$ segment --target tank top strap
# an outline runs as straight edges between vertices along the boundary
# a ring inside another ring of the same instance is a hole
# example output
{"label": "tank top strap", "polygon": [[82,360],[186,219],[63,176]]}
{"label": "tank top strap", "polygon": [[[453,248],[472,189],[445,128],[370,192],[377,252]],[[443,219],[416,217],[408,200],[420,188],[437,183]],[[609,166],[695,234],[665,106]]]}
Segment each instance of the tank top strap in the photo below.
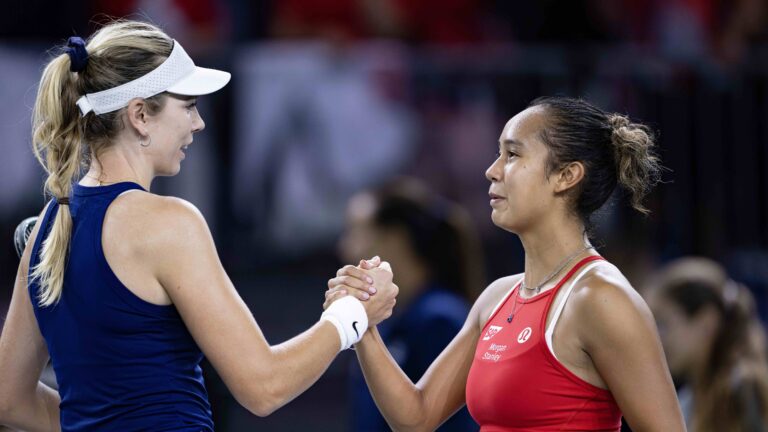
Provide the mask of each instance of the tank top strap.
{"label": "tank top strap", "polygon": [[134,182],[121,182],[103,186],[83,186],[76,183],[73,187],[73,195],[77,197],[88,197],[97,195],[108,196],[113,199],[125,192],[131,190],[140,190],[145,191],[145,189],[140,185]]}
{"label": "tank top strap", "polygon": [[554,355],[554,350],[552,350],[552,339],[556,325],[564,309],[565,305],[578,281],[591,271],[594,268],[604,263],[608,263],[603,259],[595,259],[589,264],[582,268],[570,284],[567,289],[558,305],[548,326],[545,333],[545,340]]}

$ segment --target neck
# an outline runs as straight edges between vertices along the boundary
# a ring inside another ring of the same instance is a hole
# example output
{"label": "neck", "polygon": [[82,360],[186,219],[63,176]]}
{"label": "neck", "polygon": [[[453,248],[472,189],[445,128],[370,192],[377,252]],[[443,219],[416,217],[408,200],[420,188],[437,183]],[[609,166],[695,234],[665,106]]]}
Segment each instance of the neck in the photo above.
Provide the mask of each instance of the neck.
{"label": "neck", "polygon": [[154,174],[138,148],[138,143],[133,145],[116,142],[101,152],[97,159],[92,153],[90,167],[81,184],[98,186],[130,181],[138,184],[149,192]]}
{"label": "neck", "polygon": [[[590,250],[583,250],[588,243],[584,236],[584,225],[575,218],[570,217],[565,220],[560,219],[549,223],[543,223],[524,233],[519,234],[525,253],[525,273],[524,282],[527,288],[533,288],[545,283],[539,289],[544,290],[556,284],[560,275],[568,271],[570,267],[582,257],[590,255]],[[562,269],[553,275],[558,268],[564,265]],[[552,279],[545,281],[552,274]],[[569,258],[573,259],[566,264]]]}

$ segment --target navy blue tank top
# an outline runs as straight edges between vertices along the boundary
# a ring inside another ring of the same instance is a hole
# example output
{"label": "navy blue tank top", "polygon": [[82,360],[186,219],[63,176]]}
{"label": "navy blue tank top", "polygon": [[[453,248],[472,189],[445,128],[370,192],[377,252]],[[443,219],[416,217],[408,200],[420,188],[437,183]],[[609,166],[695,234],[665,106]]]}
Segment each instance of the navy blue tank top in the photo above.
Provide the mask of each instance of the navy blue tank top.
{"label": "navy blue tank top", "polygon": [[[119,183],[114,185],[95,187],[75,186],[70,202],[73,225],[70,251],[66,267],[62,296],[57,304],[47,307],[38,307],[39,284],[32,280],[28,286],[38,324],[47,345],[59,387],[62,431],[213,431],[212,416],[200,366],[203,356],[174,306],[155,305],[142,300],[125,287],[112,271],[105,258],[101,243],[103,222],[108,206],[117,196],[130,189],[143,189],[135,183]],[[38,264],[42,241],[49,233],[59,206],[54,198],[45,213],[32,252],[30,268]]]}

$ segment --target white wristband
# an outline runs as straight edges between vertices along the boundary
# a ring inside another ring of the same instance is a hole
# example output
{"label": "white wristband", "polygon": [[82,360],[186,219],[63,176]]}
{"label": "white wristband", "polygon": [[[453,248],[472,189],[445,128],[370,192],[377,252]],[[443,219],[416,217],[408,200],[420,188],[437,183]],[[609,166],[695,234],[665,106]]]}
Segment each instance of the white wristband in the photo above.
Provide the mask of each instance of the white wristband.
{"label": "white wristband", "polygon": [[368,318],[365,309],[360,301],[352,296],[347,296],[333,302],[321,315],[321,320],[326,320],[333,324],[336,328],[340,337],[341,350],[346,350],[361,340],[368,326]]}

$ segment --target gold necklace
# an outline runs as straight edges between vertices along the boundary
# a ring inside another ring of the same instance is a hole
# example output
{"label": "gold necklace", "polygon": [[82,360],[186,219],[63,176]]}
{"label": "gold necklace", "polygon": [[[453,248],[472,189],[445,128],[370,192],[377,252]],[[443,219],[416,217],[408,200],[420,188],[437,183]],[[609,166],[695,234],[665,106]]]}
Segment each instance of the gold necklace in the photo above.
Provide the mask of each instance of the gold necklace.
{"label": "gold necklace", "polygon": [[[585,251],[594,247],[591,245],[587,245],[565,259],[562,264],[557,267],[555,271],[550,274],[544,281],[533,288],[529,288],[525,286],[524,277],[520,282],[520,288],[528,290],[535,291],[534,295],[538,295],[541,288],[568,265],[579,255]],[[517,311],[517,306],[520,295],[520,290],[518,288],[512,310],[507,319],[507,323],[511,323]]]}
{"label": "gold necklace", "polygon": [[567,257],[561,264],[540,283],[536,286],[532,288],[527,287],[523,278],[521,285],[523,289],[535,292],[534,296],[540,293],[541,288],[564,269],[568,265],[579,255],[587,250],[588,250],[594,247],[591,245],[586,245],[585,247],[577,251],[571,255]]}
{"label": "gold necklace", "polygon": [[507,319],[507,323],[511,323],[517,311],[517,308],[518,300],[520,296],[520,290],[518,289],[515,297],[515,301],[511,312]]}

